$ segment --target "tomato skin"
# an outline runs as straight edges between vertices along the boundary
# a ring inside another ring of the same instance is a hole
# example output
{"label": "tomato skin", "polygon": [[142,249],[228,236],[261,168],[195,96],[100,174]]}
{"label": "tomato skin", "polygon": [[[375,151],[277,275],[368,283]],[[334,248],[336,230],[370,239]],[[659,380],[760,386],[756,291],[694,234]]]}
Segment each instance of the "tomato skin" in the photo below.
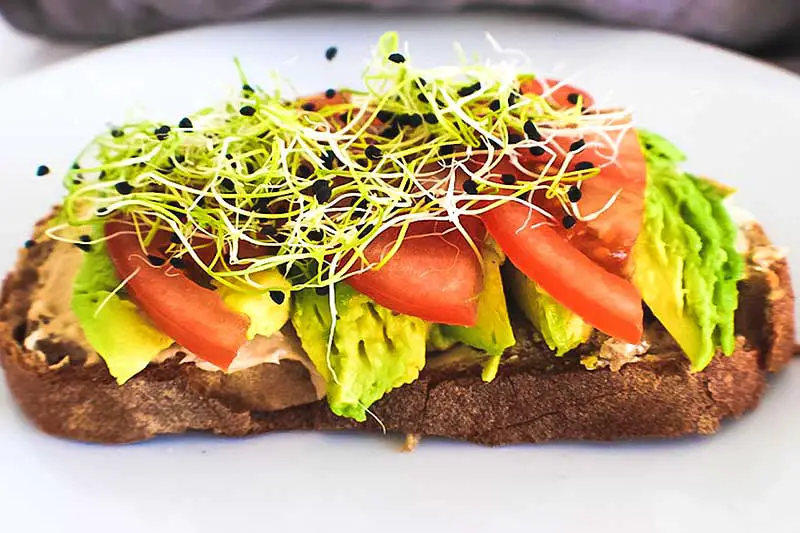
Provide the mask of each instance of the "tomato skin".
{"label": "tomato skin", "polygon": [[[418,317],[430,322],[464,326],[473,326],[477,318],[477,300],[482,288],[482,268],[479,260],[462,234],[449,222],[435,222],[421,221],[412,223],[400,247],[382,268],[369,270],[350,277],[346,281],[350,286],[383,306],[396,312]],[[364,254],[368,262],[378,262],[396,242],[400,233],[399,228],[390,228],[377,236],[367,247]],[[461,223],[479,246],[486,234],[479,221],[473,217],[463,217]]]}
{"label": "tomato skin", "polygon": [[562,82],[558,80],[547,78],[525,79],[520,85],[520,92],[523,94],[531,94],[542,95],[549,91],[547,100],[552,105],[558,108],[566,108],[573,107],[577,104],[570,101],[570,98],[580,97],[580,103],[584,109],[592,107],[595,103],[593,98],[585,91]]}
{"label": "tomato skin", "polygon": [[[604,209],[609,201],[617,195],[612,204],[593,220],[579,221],[570,230],[559,226],[558,231],[580,250],[613,273],[626,276],[630,274],[629,255],[641,229],[644,207],[644,196],[646,185],[646,163],[636,132],[630,125],[620,121],[609,125],[611,129],[602,135],[596,132],[587,132],[581,135],[566,131],[558,131],[548,146],[557,153],[554,168],[559,168],[572,143],[583,140],[586,147],[574,154],[568,170],[572,170],[579,163],[591,163],[601,170],[598,174],[582,182],[580,186],[581,198],[576,204],[582,215],[586,216]],[[519,155],[522,163],[527,169],[546,163],[553,156],[549,154],[537,157],[524,153]],[[565,214],[559,203],[538,198],[536,203],[552,214]],[[616,158],[609,158],[616,151]]]}
{"label": "tomato skin", "polygon": [[517,202],[507,202],[485,213],[482,219],[488,231],[517,268],[563,305],[580,316],[593,326],[611,336],[633,344],[640,343],[643,327],[643,315],[640,293],[627,279],[609,273],[573,246],[549,225],[544,216]]}
{"label": "tomato skin", "polygon": [[131,277],[124,288],[141,311],[163,332],[176,342],[202,359],[226,370],[237,354],[239,348],[247,342],[248,317],[228,310],[217,292],[200,287],[179,270],[170,267],[168,263],[159,267],[151,265],[145,256],[134,228],[130,223],[118,220],[109,220],[104,227],[109,255],[121,280]]}

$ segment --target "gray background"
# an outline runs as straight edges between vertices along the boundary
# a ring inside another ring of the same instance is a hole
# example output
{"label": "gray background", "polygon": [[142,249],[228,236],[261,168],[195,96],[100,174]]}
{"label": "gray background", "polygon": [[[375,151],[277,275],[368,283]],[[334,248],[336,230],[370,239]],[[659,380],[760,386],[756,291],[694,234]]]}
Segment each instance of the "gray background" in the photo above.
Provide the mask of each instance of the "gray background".
{"label": "gray background", "polygon": [[117,0],[0,0],[0,13],[16,28],[24,32],[64,41],[103,43],[120,41],[177,28],[209,23],[245,20],[284,13],[309,12],[316,9],[362,9],[410,11],[472,9],[497,9],[554,11],[613,24],[654,28],[682,34],[777,61],[791,68],[800,68],[800,0],[501,0],[489,1],[453,0]]}

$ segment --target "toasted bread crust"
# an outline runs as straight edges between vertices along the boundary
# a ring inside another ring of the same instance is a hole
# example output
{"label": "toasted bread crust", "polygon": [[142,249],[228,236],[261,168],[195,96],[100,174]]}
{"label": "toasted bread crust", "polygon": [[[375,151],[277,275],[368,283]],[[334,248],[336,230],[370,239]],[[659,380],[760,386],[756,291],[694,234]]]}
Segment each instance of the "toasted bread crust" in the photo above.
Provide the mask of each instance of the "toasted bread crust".
{"label": "toasted bread crust", "polygon": [[[556,440],[610,440],[647,437],[674,437],[715,432],[724,418],[737,417],[756,406],[766,387],[767,374],[784,368],[794,352],[794,299],[786,260],[780,259],[743,281],[737,325],[743,336],[733,357],[717,357],[703,372],[693,373],[672,340],[658,344],[656,357],[624,366],[618,373],[605,369],[588,371],[578,363],[578,354],[556,359],[522,320],[516,320],[518,343],[511,351],[493,383],[483,383],[478,366],[461,367],[431,363],[416,382],[391,392],[371,409],[389,431],[453,438],[491,445]],[[159,435],[198,430],[233,436],[284,430],[379,430],[374,420],[361,424],[332,415],[324,401],[271,412],[253,411],[231,385],[211,389],[205,371],[173,361],[151,366],[122,386],[117,385],[103,365],[64,365],[53,371],[22,347],[31,292],[37,281],[37,269],[47,257],[51,243],[44,242],[21,253],[17,269],[6,278],[0,300],[0,358],[10,390],[23,413],[43,431],[57,436],[91,442],[122,443],[144,440]],[[246,375],[251,387],[258,384],[256,375]],[[596,348],[587,344],[584,353]]]}

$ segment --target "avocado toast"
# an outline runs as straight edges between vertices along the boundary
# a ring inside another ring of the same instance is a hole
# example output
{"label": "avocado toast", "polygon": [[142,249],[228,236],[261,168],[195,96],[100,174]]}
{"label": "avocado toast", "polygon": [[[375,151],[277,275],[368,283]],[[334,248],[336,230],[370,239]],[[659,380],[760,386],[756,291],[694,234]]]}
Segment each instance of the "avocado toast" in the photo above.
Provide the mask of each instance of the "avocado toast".
{"label": "avocado toast", "polygon": [[377,428],[496,444],[557,439],[611,439],[713,432],[725,416],[737,416],[758,403],[768,373],[782,369],[794,347],[793,297],[786,262],[754,222],[732,220],[729,188],[681,171],[682,154],[666,140],[632,125],[629,112],[599,108],[589,94],[563,83],[513,71],[506,65],[415,70],[391,33],[380,40],[362,90],[332,89],[317,97],[289,100],[246,83],[230,103],[183,118],[174,125],[143,123],[120,126],[97,138],[66,175],[67,197],[52,216],[41,223],[2,290],[3,364],[10,388],[25,413],[46,432],[83,440],[123,443],[192,429],[237,435],[281,429]]}

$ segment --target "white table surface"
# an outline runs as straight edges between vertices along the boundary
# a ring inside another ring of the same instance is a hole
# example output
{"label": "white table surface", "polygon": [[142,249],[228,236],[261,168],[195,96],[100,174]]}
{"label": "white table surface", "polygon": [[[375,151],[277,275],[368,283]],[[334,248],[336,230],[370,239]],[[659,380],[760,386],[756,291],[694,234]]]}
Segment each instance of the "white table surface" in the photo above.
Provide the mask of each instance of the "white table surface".
{"label": "white table surface", "polygon": [[11,27],[0,18],[0,85],[14,77],[50,64],[66,58],[71,57],[91,48],[90,46],[65,44],[53,42],[22,34]]}

